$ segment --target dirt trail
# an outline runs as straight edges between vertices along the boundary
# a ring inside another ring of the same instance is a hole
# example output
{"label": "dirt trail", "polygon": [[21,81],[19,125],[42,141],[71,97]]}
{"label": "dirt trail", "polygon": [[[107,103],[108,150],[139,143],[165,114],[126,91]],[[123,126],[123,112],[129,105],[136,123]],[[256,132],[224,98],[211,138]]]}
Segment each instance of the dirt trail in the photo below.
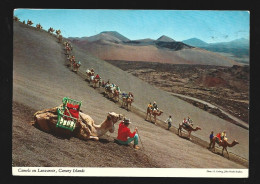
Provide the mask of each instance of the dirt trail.
{"label": "dirt trail", "polygon": [[207,105],[212,108],[218,108],[222,113],[226,115],[230,118],[237,122],[248,129],[249,127],[249,125],[245,122],[239,119],[227,112],[212,104],[202,100],[192,97],[185,95],[183,95],[175,93],[169,93],[175,96],[178,96],[184,98],[191,99],[191,100],[199,102]]}
{"label": "dirt trail", "polygon": [[[57,43],[57,39],[43,31],[37,31],[19,23],[14,23],[14,54],[13,87],[13,166],[53,166],[102,167],[158,167],[181,168],[245,168],[249,166],[241,165],[213,153],[190,141],[183,139],[169,131],[154,125],[144,120],[144,118],[121,108],[116,104],[105,98],[96,90],[89,86],[87,82],[80,76],[71,71],[64,65],[66,61],[62,45]],[[115,133],[105,135],[100,142],[88,141],[83,141],[76,138],[67,139],[59,138],[41,131],[27,123],[31,121],[34,112],[59,105],[64,96],[79,100],[82,100],[82,109],[84,113],[89,114],[98,125],[105,119],[107,112],[112,111],[124,114],[132,120],[131,130],[137,125],[145,149],[135,151],[130,147],[120,146],[113,142],[117,134],[117,125]],[[165,112],[161,119],[165,119],[170,113],[174,112],[174,125],[187,115],[187,110],[193,115],[195,122],[200,122],[200,118],[205,118],[213,123],[218,123],[230,131],[230,140],[232,140],[231,135],[241,135],[246,140],[236,147],[229,149],[230,152],[237,152],[239,155],[247,157],[248,153],[248,133],[234,127],[228,128],[228,123],[200,110],[183,101],[169,95],[147,84],[127,73],[103,61],[97,59],[87,54],[78,48],[74,47],[75,58],[80,60],[82,64],[81,71],[85,70],[92,67],[100,74],[103,79],[109,79],[117,84],[123,89],[134,92],[136,101],[134,105],[138,109],[145,109],[147,102],[154,100],[158,101],[158,104]],[[199,137],[208,137],[208,133],[212,126],[205,128],[205,121],[202,121],[204,130],[200,132],[193,134]],[[173,109],[169,109],[165,107],[173,107]]]}

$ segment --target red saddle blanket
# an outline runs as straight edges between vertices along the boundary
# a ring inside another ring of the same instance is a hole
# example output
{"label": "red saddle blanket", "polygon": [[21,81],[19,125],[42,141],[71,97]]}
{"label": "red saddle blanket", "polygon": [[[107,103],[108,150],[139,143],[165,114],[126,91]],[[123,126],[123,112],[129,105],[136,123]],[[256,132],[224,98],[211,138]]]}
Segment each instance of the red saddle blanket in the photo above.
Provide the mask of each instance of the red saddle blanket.
{"label": "red saddle blanket", "polygon": [[67,108],[64,113],[64,114],[68,116],[71,116],[78,119],[79,117],[79,105],[75,105],[67,103],[69,104],[67,104]]}

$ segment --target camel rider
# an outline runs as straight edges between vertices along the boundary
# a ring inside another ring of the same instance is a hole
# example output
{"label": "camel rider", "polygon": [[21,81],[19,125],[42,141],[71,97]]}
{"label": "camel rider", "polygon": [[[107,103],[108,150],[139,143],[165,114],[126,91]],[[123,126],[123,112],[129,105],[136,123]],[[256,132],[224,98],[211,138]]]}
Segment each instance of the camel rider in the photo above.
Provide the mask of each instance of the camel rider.
{"label": "camel rider", "polygon": [[152,110],[153,109],[154,110],[158,110],[158,107],[155,101],[154,101]]}
{"label": "camel rider", "polygon": [[96,79],[98,79],[99,81],[100,77],[98,74],[97,74],[95,78]]}
{"label": "camel rider", "polygon": [[109,78],[108,80],[105,84],[105,85],[110,84]]}
{"label": "camel rider", "polygon": [[187,121],[190,126],[193,126],[193,122],[191,118],[188,116]]}
{"label": "camel rider", "polygon": [[185,117],[183,121],[184,122],[182,122],[185,127],[188,128],[190,126],[187,120],[186,119]]}
{"label": "camel rider", "polygon": [[121,94],[122,96],[122,98],[128,98],[128,94],[127,93],[126,94],[124,90]]}
{"label": "camel rider", "polygon": [[172,123],[171,114],[169,117],[165,122],[166,123],[168,123],[168,129],[166,130],[169,130],[172,125]]}
{"label": "camel rider", "polygon": [[134,131],[134,132],[131,133],[130,129],[128,127],[130,123],[131,125],[130,119],[126,119],[126,117],[121,123],[120,121],[118,132],[117,141],[118,143],[123,145],[127,145],[131,142],[134,141],[134,146],[132,146],[136,149],[139,149],[138,142],[137,126]]}
{"label": "camel rider", "polygon": [[92,67],[91,72],[95,73],[94,72],[94,69]]}
{"label": "camel rider", "polygon": [[226,137],[226,131],[224,130],[221,134],[221,141],[228,139]]}
{"label": "camel rider", "polygon": [[148,105],[148,108],[152,109],[153,105],[152,106],[151,101]]}

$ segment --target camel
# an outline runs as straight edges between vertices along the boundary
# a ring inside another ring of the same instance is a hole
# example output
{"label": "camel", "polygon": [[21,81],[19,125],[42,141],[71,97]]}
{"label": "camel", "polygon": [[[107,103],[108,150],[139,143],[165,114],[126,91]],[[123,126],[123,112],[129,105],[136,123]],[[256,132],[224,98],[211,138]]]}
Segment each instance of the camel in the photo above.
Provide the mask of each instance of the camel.
{"label": "camel", "polygon": [[49,31],[47,32],[52,34],[54,31],[55,30],[51,27],[47,30]]}
{"label": "camel", "polygon": [[179,126],[178,131],[178,135],[182,136],[182,129],[186,130],[188,133],[188,137],[190,141],[191,139],[191,132],[194,131],[201,130],[201,128],[197,126],[195,129],[191,126],[186,126],[182,124],[184,123],[180,123]]}
{"label": "camel", "polygon": [[56,30],[55,32],[57,36],[61,34],[61,31],[60,30]]}
{"label": "camel", "polygon": [[236,145],[237,144],[238,144],[240,143],[235,140],[231,143],[229,143],[228,144],[227,139],[225,139],[221,141],[219,141],[219,138],[215,136],[216,137],[213,137],[211,145],[210,144],[209,149],[212,149],[213,151],[213,148],[215,153],[215,143],[217,142],[220,147],[223,147],[222,152],[222,156],[224,156],[224,150],[226,150],[228,157],[229,159],[229,154],[227,150],[227,147],[232,147]]}
{"label": "camel", "polygon": [[27,20],[27,25],[32,25],[34,23],[30,20]]}
{"label": "camel", "polygon": [[14,21],[19,21],[20,19],[18,17],[14,16],[13,20],[14,18]]}
{"label": "camel", "polygon": [[39,24],[37,24],[36,27],[38,29],[42,29],[42,26]]}
{"label": "camel", "polygon": [[113,95],[113,99],[118,102],[119,101],[119,97],[120,91],[116,89],[115,88]]}
{"label": "camel", "polygon": [[101,79],[95,78],[94,79],[92,82],[93,84],[93,88],[96,88],[101,86]]}
{"label": "camel", "polygon": [[129,106],[131,110],[131,104],[133,103],[134,99],[134,97],[132,93],[130,91],[127,96],[122,96],[122,108],[123,106],[127,108],[127,110],[129,110]]}
{"label": "camel", "polygon": [[[70,54],[71,50],[72,49],[68,46],[65,46],[64,50],[65,48],[65,54],[68,55]],[[62,36],[60,34],[59,37],[60,40],[61,39],[60,41],[59,39],[59,42],[60,44],[61,42],[62,41]]]}
{"label": "camel", "polygon": [[152,108],[148,107],[147,109],[146,118],[145,119],[146,121],[149,114],[150,120],[152,122],[151,117],[153,114],[154,120],[155,125],[156,123],[156,119],[157,121],[156,117],[161,115],[163,112],[162,110],[153,110]]}
{"label": "camel", "polygon": [[88,69],[86,71],[87,76],[87,80],[88,80],[90,84],[91,80],[92,75],[94,78],[94,71],[92,69],[92,71]]}
{"label": "camel", "polygon": [[113,85],[111,84],[106,84],[104,88],[105,88],[105,93],[103,94],[108,95],[109,98],[111,93],[112,95],[113,91],[112,92]]}
{"label": "camel", "polygon": [[81,65],[80,63],[76,63],[76,61],[73,65],[73,70],[74,72],[78,72],[78,70]]}
{"label": "camel", "polygon": [[63,128],[57,127],[56,128],[57,120],[57,109],[61,107],[63,105],[56,107],[39,111],[37,111],[34,115],[34,120],[32,123],[32,125],[38,128],[43,131],[54,135],[61,136],[65,136],[69,137],[73,136],[83,140],[87,140],[91,139],[95,140],[99,140],[99,137],[103,136],[107,132],[113,133],[115,128],[114,129],[114,124],[123,119],[123,115],[122,114],[118,114],[114,112],[108,112],[106,119],[100,124],[98,125],[95,124],[93,119],[88,115],[85,114],[81,112],[79,112],[79,117],[74,130],[72,131]]}
{"label": "camel", "polygon": [[[66,66],[71,67],[72,67],[75,62],[75,57],[73,56],[66,58],[68,59],[70,63]],[[68,54],[68,56],[69,56],[69,55]]]}
{"label": "camel", "polygon": [[63,38],[62,35],[59,35],[58,38],[58,43],[62,43]]}

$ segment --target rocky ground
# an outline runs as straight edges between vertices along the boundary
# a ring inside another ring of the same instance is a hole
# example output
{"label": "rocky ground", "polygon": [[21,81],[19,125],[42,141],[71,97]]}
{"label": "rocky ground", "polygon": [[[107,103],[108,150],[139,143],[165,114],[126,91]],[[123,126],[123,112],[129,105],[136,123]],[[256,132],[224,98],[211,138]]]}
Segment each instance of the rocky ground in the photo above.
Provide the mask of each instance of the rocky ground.
{"label": "rocky ground", "polygon": [[[248,123],[249,119],[249,66],[238,66],[234,65],[233,67],[213,66],[207,65],[178,65],[158,63],[137,62],[125,61],[106,61],[124,70],[156,87],[169,92],[176,93],[193,97],[200,99],[217,106],[245,122]],[[190,99],[182,98],[184,100],[202,109],[218,116],[235,124],[236,122],[223,113],[217,108],[212,108],[205,104],[200,103]]]}

